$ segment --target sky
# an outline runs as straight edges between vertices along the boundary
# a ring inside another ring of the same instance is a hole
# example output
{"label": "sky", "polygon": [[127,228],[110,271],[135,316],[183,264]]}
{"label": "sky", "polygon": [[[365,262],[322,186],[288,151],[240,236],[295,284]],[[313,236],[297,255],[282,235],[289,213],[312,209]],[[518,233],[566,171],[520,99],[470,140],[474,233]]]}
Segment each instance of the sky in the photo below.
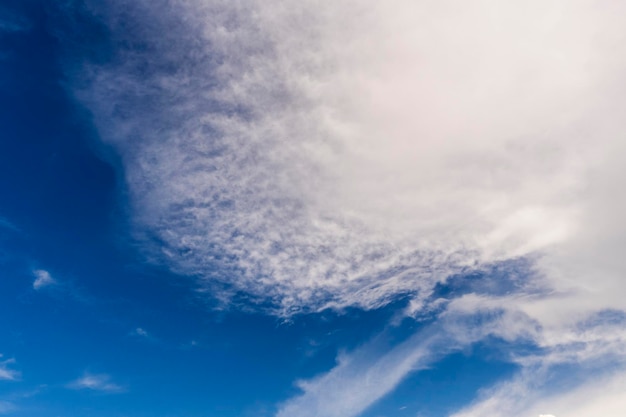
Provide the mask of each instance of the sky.
{"label": "sky", "polygon": [[626,3],[614,0],[471,0],[323,1],[252,0],[3,0],[0,4],[0,416],[71,417],[619,417],[626,408],[626,195],[626,51]]}

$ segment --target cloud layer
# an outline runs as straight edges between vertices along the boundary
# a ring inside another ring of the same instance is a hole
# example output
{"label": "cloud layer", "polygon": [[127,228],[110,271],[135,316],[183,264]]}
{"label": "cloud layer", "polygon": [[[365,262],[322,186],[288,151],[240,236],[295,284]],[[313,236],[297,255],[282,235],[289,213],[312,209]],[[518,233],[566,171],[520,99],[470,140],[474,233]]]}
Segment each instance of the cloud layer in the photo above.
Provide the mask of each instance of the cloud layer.
{"label": "cloud layer", "polygon": [[380,343],[380,336],[351,353],[340,356],[337,365],[328,372],[308,381],[298,382],[303,393],[290,399],[279,407],[276,417],[307,416],[357,416],[377,401],[392,392],[408,375],[430,367],[449,353],[467,348],[479,341],[497,338],[507,347],[501,351],[502,359],[517,365],[518,370],[514,377],[493,387],[483,387],[474,403],[450,415],[452,417],[488,417],[496,415],[519,417],[537,415],[548,410],[558,415],[584,415],[577,407],[589,414],[615,415],[619,412],[622,394],[619,388],[626,368],[626,315],[621,313],[606,313],[580,321],[572,320],[569,324],[561,323],[557,326],[546,327],[543,322],[524,313],[521,305],[545,299],[544,295],[528,296],[484,297],[471,293],[450,301],[434,323],[426,326],[402,343],[390,349]]}
{"label": "cloud layer", "polygon": [[[598,415],[610,417],[616,417],[622,414],[626,401],[623,394],[623,388],[626,381],[626,374],[622,368],[615,372],[593,379],[589,382],[581,384],[573,389],[545,395],[538,390],[537,383],[531,379],[535,375],[521,375],[517,378],[502,384],[493,390],[482,400],[464,410],[454,414],[450,417],[484,417],[504,413],[512,417],[523,417],[527,416],[552,417],[558,416],[581,417],[592,415]],[[539,413],[548,409],[555,414],[544,415]]]}
{"label": "cloud layer", "polygon": [[312,380],[299,382],[299,388],[303,391],[302,395],[293,398],[282,405],[276,415],[278,417],[290,417],[294,416],[309,417],[321,416],[332,417],[349,417],[358,415],[397,386],[408,373],[425,368],[438,358],[453,350],[454,342],[445,348],[441,341],[451,342],[450,338],[440,333],[435,332],[431,331],[420,332],[387,353],[380,349],[380,343],[372,342],[349,355],[339,357],[337,366],[327,373]]}
{"label": "cloud layer", "polygon": [[[78,93],[93,110],[103,138],[122,155],[137,232],[156,241],[152,254],[178,272],[225,283],[254,296],[275,301],[284,312],[353,304],[374,308],[398,293],[425,291],[453,272],[541,251],[552,251],[546,267],[562,268],[574,258],[594,269],[598,256],[609,256],[618,249],[589,251],[588,242],[612,237],[621,245],[621,199],[608,205],[616,180],[623,176],[621,131],[623,57],[615,53],[623,37],[618,3],[595,4],[586,1],[474,2],[470,5],[451,0],[437,3],[402,1],[391,8],[374,2],[300,2],[296,8],[276,1],[241,5],[234,1],[136,2],[100,12],[121,47],[114,63],[90,68],[91,87]],[[609,288],[623,269],[617,264],[601,278]]]}
{"label": "cloud layer", "polygon": [[[608,360],[623,361],[625,296],[626,202],[622,189],[626,175],[624,130],[626,55],[624,51],[626,6],[616,1],[565,0],[498,2],[489,0],[399,1],[391,4],[369,1],[312,2],[188,0],[116,3],[92,8],[111,32],[115,53],[109,63],[88,66],[77,95],[91,110],[103,140],[120,154],[136,233],[150,258],[179,273],[196,277],[201,286],[227,300],[235,291],[271,305],[274,313],[282,315],[354,305],[373,309],[402,294],[412,294],[411,315],[433,309],[431,294],[436,284],[457,275],[522,258],[531,261],[533,271],[502,291],[489,290],[436,302],[449,338],[461,346],[491,335],[508,341],[523,338],[539,348],[538,355],[510,358],[522,367],[518,378],[498,387],[458,416],[519,413],[566,415],[573,409],[561,406],[561,394],[548,398],[537,393],[550,367],[567,364],[606,365]],[[421,357],[430,358],[430,348],[417,344],[409,362],[385,363],[395,354],[367,362],[344,359],[333,371],[301,386],[304,394],[285,404],[281,416],[328,412],[340,391],[356,401],[341,403],[343,415],[355,415],[394,387]],[[379,390],[353,390],[365,374],[386,381]],[[478,326],[467,319],[489,313],[498,318]],[[605,376],[575,389],[592,393]],[[523,397],[532,397],[537,409],[520,405]],[[345,385],[347,392],[328,389]]]}

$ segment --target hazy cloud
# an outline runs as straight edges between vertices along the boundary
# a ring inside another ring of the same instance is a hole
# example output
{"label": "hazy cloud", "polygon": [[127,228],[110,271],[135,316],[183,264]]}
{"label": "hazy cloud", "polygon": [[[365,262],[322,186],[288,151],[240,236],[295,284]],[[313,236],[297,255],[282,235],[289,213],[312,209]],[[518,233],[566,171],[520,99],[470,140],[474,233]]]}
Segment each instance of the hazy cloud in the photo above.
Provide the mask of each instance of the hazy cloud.
{"label": "hazy cloud", "polygon": [[[337,366],[327,373],[308,381],[301,381],[297,384],[303,391],[302,395],[293,398],[281,405],[276,417],[292,417],[296,416],[307,417],[321,416],[334,417],[349,417],[358,415],[397,386],[409,372],[424,368],[450,350],[440,349],[437,353],[435,348],[442,348],[441,341],[443,335],[425,331],[417,334],[388,352],[381,351],[381,347],[374,341],[351,353],[339,357]],[[446,349],[452,349],[454,345],[452,344]]]}
{"label": "hazy cloud", "polygon": [[95,374],[85,373],[83,376],[68,384],[67,387],[71,389],[80,390],[88,390],[106,392],[111,393],[120,392],[124,390],[121,386],[111,382],[111,377],[106,374]]}
{"label": "hazy cloud", "polygon": [[8,414],[13,412],[17,410],[17,407],[13,403],[6,401],[1,401],[0,399],[0,414]]}
{"label": "hazy cloud", "polygon": [[134,335],[144,337],[149,337],[149,335],[147,331],[142,328],[138,327],[131,333]]}
{"label": "hazy cloud", "polygon": [[[595,374],[573,388],[565,390],[560,390],[554,387],[547,387],[533,380],[536,374],[529,372],[503,384],[486,393],[481,400],[458,413],[454,414],[450,417],[488,417],[502,414],[513,417],[524,417],[534,415],[542,417],[553,417],[558,416],[579,417],[596,416],[617,417],[622,414],[626,403],[623,392],[626,375],[623,368],[600,375]],[[543,410],[554,410],[555,414],[538,414]]]}
{"label": "hazy cloud", "polygon": [[39,290],[45,287],[50,286],[56,284],[56,280],[54,280],[49,272],[45,270],[34,270],[33,273],[35,279],[33,283],[33,287],[35,290]]}
{"label": "hazy cloud", "polygon": [[15,364],[15,360],[11,358],[11,359],[2,360],[3,355],[0,353],[0,380],[14,381],[20,379],[20,372],[10,368]]}
{"label": "hazy cloud", "polygon": [[20,229],[11,222],[5,218],[1,216],[0,217],[0,229],[4,228],[12,231],[16,232],[20,231],[18,230]]}

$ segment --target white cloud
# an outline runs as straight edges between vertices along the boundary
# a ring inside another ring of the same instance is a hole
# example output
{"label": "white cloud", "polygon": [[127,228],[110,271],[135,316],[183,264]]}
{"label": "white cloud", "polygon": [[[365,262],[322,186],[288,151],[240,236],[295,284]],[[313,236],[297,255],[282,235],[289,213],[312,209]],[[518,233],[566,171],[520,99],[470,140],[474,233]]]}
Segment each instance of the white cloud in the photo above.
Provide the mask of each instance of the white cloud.
{"label": "white cloud", "polygon": [[[623,415],[623,411],[626,406],[626,398],[624,394],[624,388],[626,381],[626,372],[621,368],[601,376],[592,375],[583,383],[578,385],[572,389],[546,393],[542,392],[533,379],[535,375],[531,373],[519,376],[511,381],[506,382],[485,395],[482,400],[455,414],[450,417],[487,417],[495,415],[506,415],[512,417],[523,417],[535,415],[546,417],[562,416],[577,417],[597,416],[616,417]],[[553,410],[554,414],[539,414],[542,410]]]}
{"label": "white cloud", "polygon": [[[104,141],[119,151],[124,167],[137,236],[146,243],[149,259],[167,264],[174,271],[196,277],[209,288],[215,281],[277,306],[274,313],[285,314],[351,305],[374,309],[404,292],[417,294],[408,311],[416,313],[443,308],[449,300],[439,301],[435,309],[429,297],[435,285],[451,275],[526,256],[534,264],[532,279],[525,277],[505,294],[468,295],[451,301],[443,315],[447,331],[461,345],[492,334],[510,341],[522,337],[536,344],[545,354],[515,358],[526,374],[560,363],[588,363],[624,356],[624,320],[604,316],[610,311],[626,312],[626,229],[623,181],[626,176],[624,122],[626,54],[624,50],[626,6],[619,2],[551,0],[514,2],[444,0],[435,2],[403,0],[394,3],[345,0],[322,3],[305,0],[289,6],[277,1],[238,2],[189,0],[162,8],[162,2],[135,1],[111,7],[102,17],[120,45],[128,35],[150,47],[120,52],[117,62],[88,68],[89,87],[76,93],[91,108]],[[304,394],[284,404],[283,412],[332,412],[325,403],[337,405],[340,391],[349,399],[337,408],[351,416],[393,388],[412,367],[396,363],[384,371],[375,360],[351,362],[347,359],[331,372],[303,386]],[[511,398],[535,392],[525,383],[501,385]],[[467,319],[490,310],[498,319],[476,327]],[[361,377],[371,371],[386,382],[378,388],[364,387]],[[489,403],[496,416],[520,406],[514,402]],[[549,411],[563,417],[559,409],[546,407],[530,415]]]}
{"label": "white cloud", "polygon": [[125,391],[123,387],[112,382],[110,376],[106,374],[97,374],[85,373],[83,376],[68,384],[66,387],[77,390],[88,390],[112,393]]}
{"label": "white cloud", "polygon": [[[537,351],[530,353],[513,353],[509,359],[521,366],[521,371],[512,379],[501,383],[489,390],[485,390],[477,402],[456,413],[451,417],[486,417],[494,415],[505,415],[513,417],[523,417],[551,410],[557,415],[577,416],[594,415],[614,415],[619,399],[617,386],[623,387],[626,361],[626,313],[608,310],[591,315],[583,309],[569,318],[558,317],[558,304],[562,302],[572,303],[567,294],[562,297],[536,296],[507,296],[500,298],[469,295],[453,300],[444,314],[452,325],[448,330],[455,334],[468,333],[477,340],[489,335],[509,340],[522,337],[533,343]],[[497,318],[477,327],[467,326],[463,318],[472,314],[486,314]],[[536,314],[535,304],[548,304],[539,310],[542,314]],[[557,318],[549,317],[548,311],[554,311]],[[575,376],[583,372],[586,377]]]}
{"label": "white cloud", "polygon": [[140,338],[154,342],[158,340],[149,332],[143,328],[139,327],[137,327],[137,328],[131,331],[129,335]]}
{"label": "white cloud", "polygon": [[46,287],[56,284],[56,280],[52,278],[51,274],[45,270],[34,270],[33,273],[35,279],[33,283],[33,287],[36,291]]}
{"label": "white cloud", "polygon": [[[16,363],[14,359],[7,359],[5,360],[0,360],[0,380],[15,381],[20,378],[20,372],[9,368]],[[0,359],[4,356],[0,353]]]}
{"label": "white cloud", "polygon": [[[597,375],[605,375],[626,364],[626,315],[604,313],[570,324],[544,328],[538,320],[521,311],[520,305],[527,299],[540,298],[545,296],[505,296],[500,298],[470,294],[450,301],[437,320],[396,347],[387,350],[377,339],[352,353],[340,357],[338,365],[328,372],[309,381],[298,383],[303,393],[285,402],[279,409],[276,417],[309,416],[356,416],[389,393],[410,373],[427,368],[452,351],[462,349],[488,337],[496,337],[507,342],[508,352],[503,352],[502,358],[518,365],[521,370],[514,378],[484,392],[476,403],[457,413],[452,417],[487,417],[495,415],[520,416],[536,415],[543,410],[561,410],[547,399],[568,395],[581,389],[582,384],[589,390],[597,382],[599,388],[607,378]],[[581,382],[571,375],[582,370],[592,377]],[[522,346],[535,346],[532,350],[515,348],[521,342]],[[529,415],[528,411],[533,404],[537,405]],[[569,373],[560,370],[568,368]]]}
{"label": "white cloud", "polygon": [[316,416],[335,417],[349,417],[358,415],[397,386],[409,372],[424,368],[454,347],[454,342],[444,348],[441,343],[442,335],[431,331],[425,331],[417,334],[388,352],[384,352],[375,340],[352,353],[339,356],[337,366],[327,373],[308,381],[301,381],[297,383],[304,393],[291,399],[280,406],[276,417],[312,417]]}
{"label": "white cloud", "polygon": [[[245,6],[220,0],[182,2],[163,11],[155,2],[135,2],[105,16],[114,36],[125,37],[123,18],[135,19],[133,35],[151,44],[150,57],[137,50],[122,52],[115,65],[90,68],[93,84],[79,94],[92,109],[104,140],[116,147],[124,163],[138,235],[157,238],[151,256],[181,273],[199,276],[208,284],[219,280],[257,297],[273,299],[282,313],[356,304],[369,309],[385,303],[397,293],[426,291],[453,271],[541,251],[548,254],[541,265],[568,274],[571,259],[593,268],[600,257],[608,257],[603,281],[608,293],[622,293],[620,258],[623,203],[613,190],[624,176],[622,131],[625,100],[620,92],[625,59],[619,48],[623,39],[623,6],[613,3],[600,6],[591,1],[467,2],[356,2],[348,0],[323,4],[305,1],[289,8],[278,2],[253,2]],[[568,283],[584,287],[590,278],[586,274]],[[621,308],[624,297],[613,296],[612,304]]]}
{"label": "white cloud", "polygon": [[[485,314],[477,309],[477,315],[467,317],[468,313],[459,313],[458,308],[452,307],[445,311],[435,323],[427,325],[403,342],[391,348],[384,344],[385,335],[379,335],[367,344],[348,354],[341,355],[336,366],[326,373],[308,381],[302,381],[297,384],[303,390],[302,394],[287,401],[279,407],[276,417],[306,417],[310,416],[345,417],[358,416],[373,404],[391,392],[411,373],[429,368],[440,359],[454,351],[467,347],[489,335],[503,336],[502,332],[498,333],[503,321],[507,321],[503,315],[493,314]],[[533,336],[527,332],[528,321],[521,321],[516,330],[511,329],[505,337],[510,341],[531,340]]]}
{"label": "white cloud", "polygon": [[140,327],[138,327],[131,333],[134,335],[144,337],[149,337],[149,333],[147,331]]}

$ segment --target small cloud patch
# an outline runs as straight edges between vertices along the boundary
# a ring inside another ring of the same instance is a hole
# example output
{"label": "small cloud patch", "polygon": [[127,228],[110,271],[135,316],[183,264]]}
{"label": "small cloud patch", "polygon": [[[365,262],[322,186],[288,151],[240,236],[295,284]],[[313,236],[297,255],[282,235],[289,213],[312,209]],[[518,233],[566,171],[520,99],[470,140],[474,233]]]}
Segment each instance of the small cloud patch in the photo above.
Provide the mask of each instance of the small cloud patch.
{"label": "small cloud patch", "polygon": [[150,336],[148,332],[144,329],[140,327],[138,327],[131,332],[132,335],[142,337],[149,338]]}
{"label": "small cloud patch", "polygon": [[33,283],[33,289],[38,290],[53,285],[57,283],[55,279],[53,279],[51,275],[48,271],[44,270],[34,270],[32,274],[36,277]]}
{"label": "small cloud patch", "polygon": [[67,385],[68,388],[76,390],[87,390],[112,393],[121,392],[124,390],[121,386],[112,382],[110,376],[105,374],[95,374],[85,373],[83,376],[72,382]]}
{"label": "small cloud patch", "polygon": [[[0,362],[0,380],[13,381],[17,381],[20,377],[20,372],[9,368],[15,363],[15,359],[8,359]],[[2,354],[0,354],[0,359],[2,358]]]}

